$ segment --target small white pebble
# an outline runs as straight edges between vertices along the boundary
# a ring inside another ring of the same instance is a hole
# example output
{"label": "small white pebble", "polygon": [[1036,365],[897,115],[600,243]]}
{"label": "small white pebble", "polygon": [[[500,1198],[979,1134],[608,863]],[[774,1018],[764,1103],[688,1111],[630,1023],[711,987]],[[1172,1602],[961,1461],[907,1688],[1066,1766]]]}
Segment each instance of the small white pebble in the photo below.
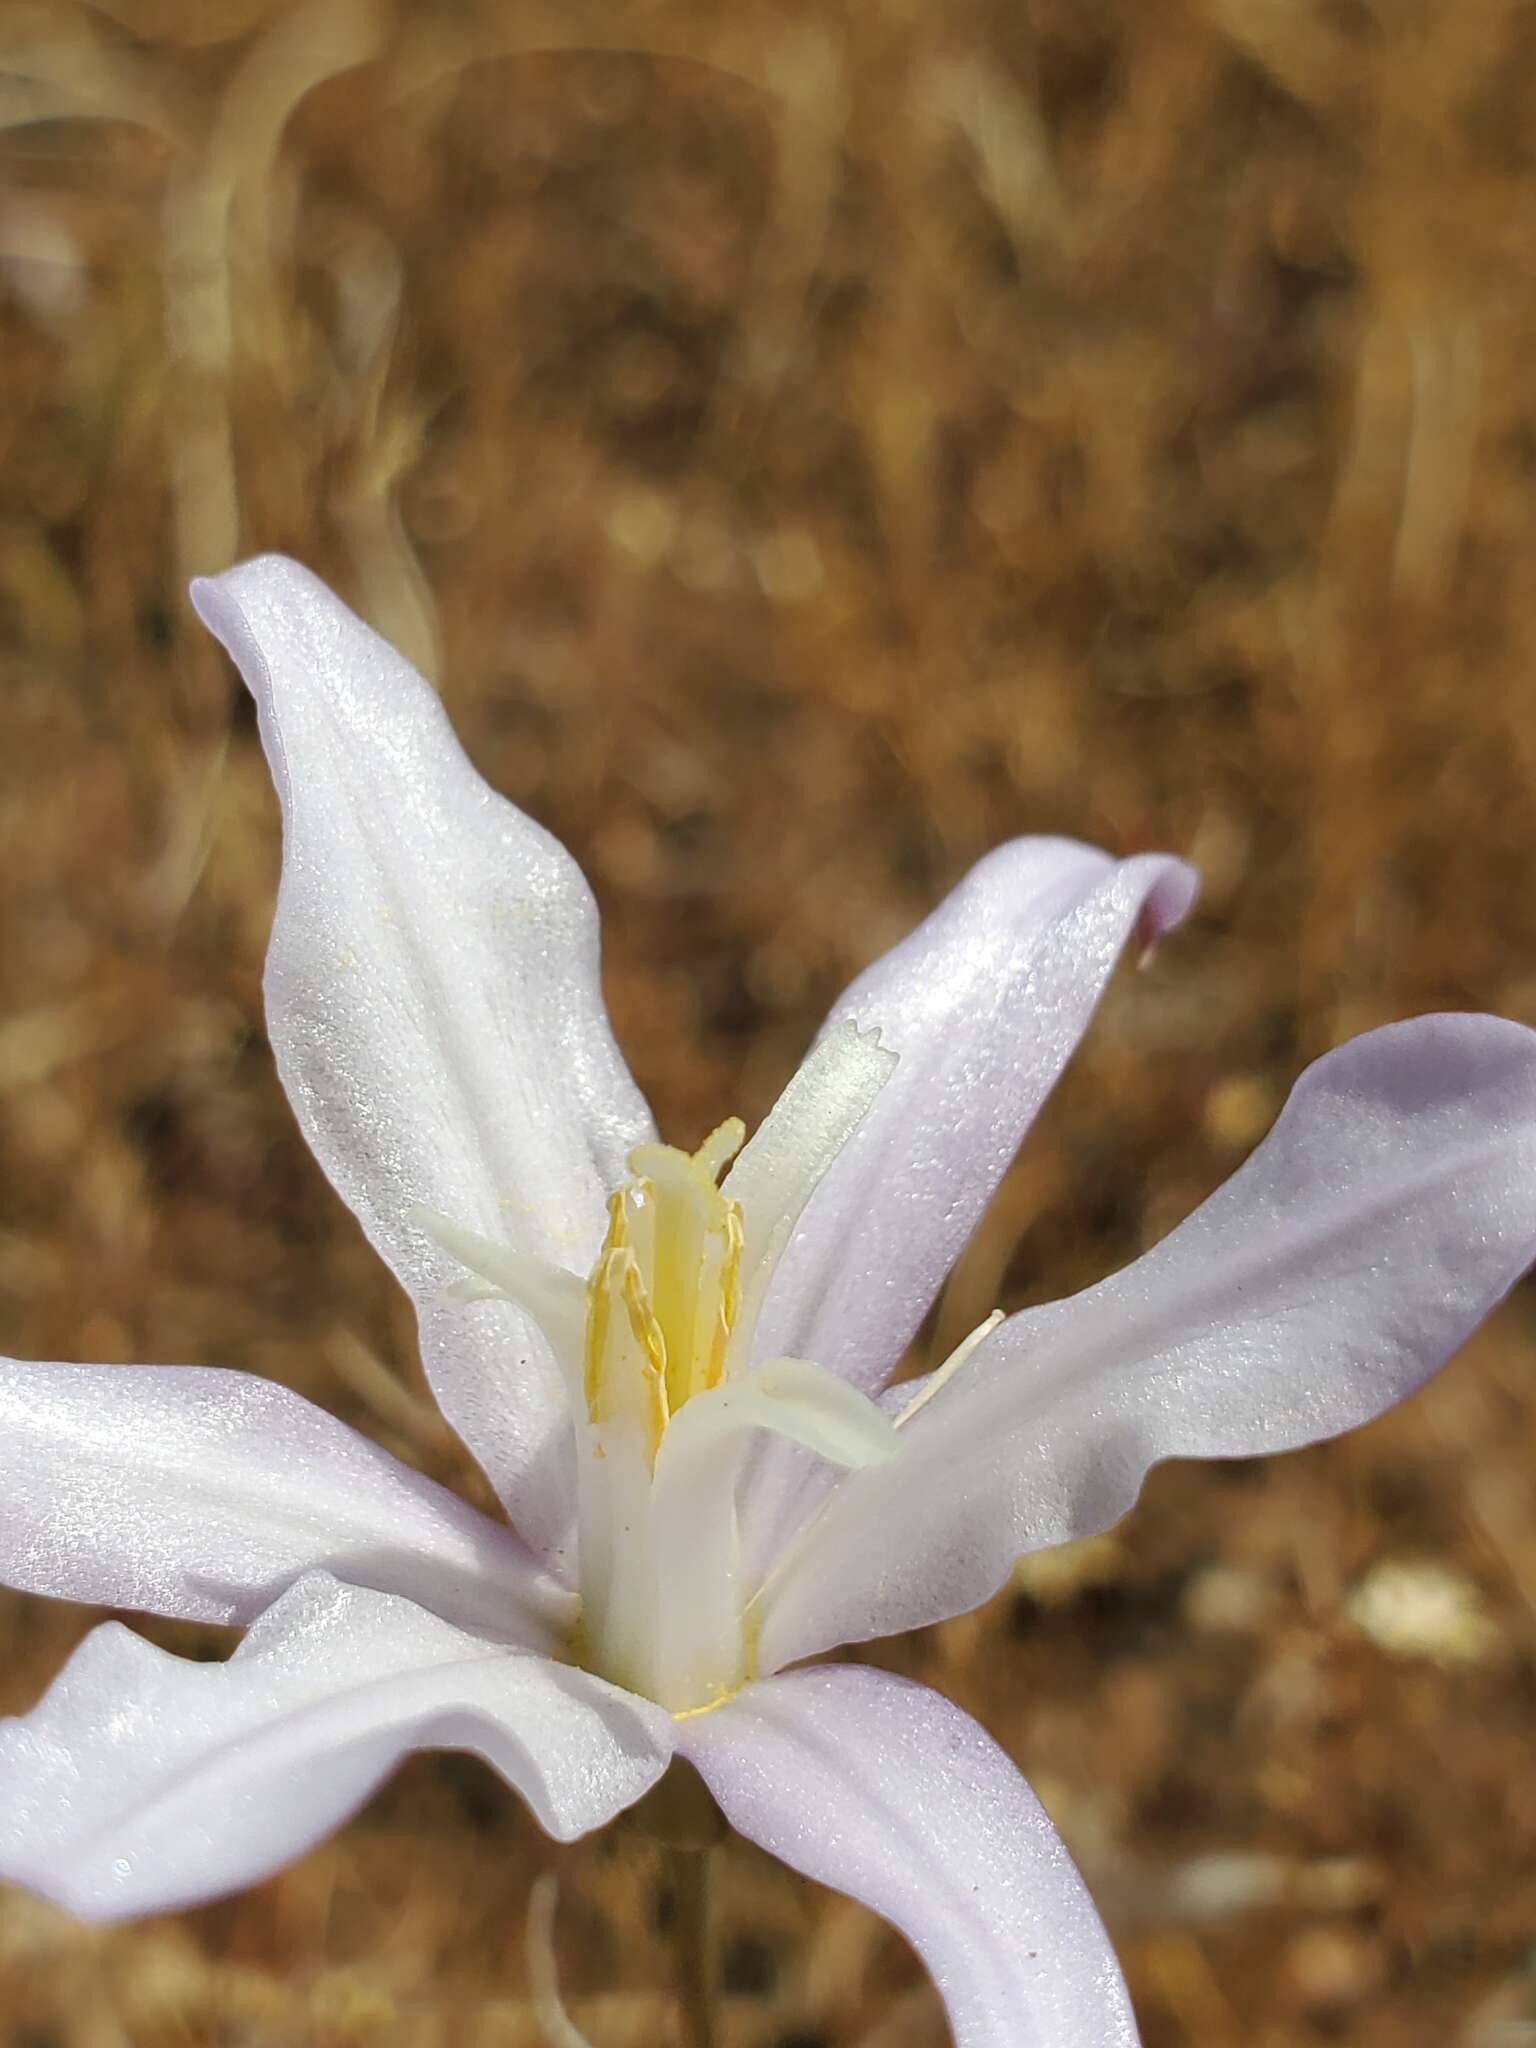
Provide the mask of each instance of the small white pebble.
{"label": "small white pebble", "polygon": [[1220,1920],[1270,1904],[1283,1895],[1291,1867],[1273,1855],[1239,1852],[1215,1852],[1186,1861],[1172,1874],[1169,1889],[1169,1905],[1180,1918],[1202,1922]]}
{"label": "small white pebble", "polygon": [[1477,1588],[1459,1574],[1431,1561],[1389,1560],[1374,1566],[1353,1590],[1346,1607],[1350,1619],[1368,1637],[1390,1655],[1406,1658],[1423,1657],[1446,1663],[1487,1661],[1499,1641],[1499,1628],[1483,1606]]}

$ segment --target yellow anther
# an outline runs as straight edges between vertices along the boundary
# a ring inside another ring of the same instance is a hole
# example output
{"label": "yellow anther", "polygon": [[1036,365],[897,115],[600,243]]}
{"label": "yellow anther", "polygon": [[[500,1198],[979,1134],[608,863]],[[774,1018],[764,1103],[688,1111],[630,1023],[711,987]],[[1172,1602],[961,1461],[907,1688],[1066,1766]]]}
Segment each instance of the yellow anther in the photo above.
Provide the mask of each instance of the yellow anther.
{"label": "yellow anther", "polygon": [[726,1198],[724,1202],[724,1247],[718,1278],[717,1312],[710,1346],[699,1390],[716,1387],[723,1379],[726,1351],[740,1304],[740,1269],[743,1241],[743,1229],[740,1204]]}
{"label": "yellow anther", "polygon": [[[637,1389],[620,1390],[615,1379],[638,1372],[656,1377],[662,1422],[692,1396],[718,1384],[739,1302],[742,1228],[739,1204],[719,1192],[717,1176],[743,1142],[744,1126],[735,1118],[723,1122],[692,1155],[660,1143],[637,1146],[628,1157],[632,1179],[610,1197],[608,1233],[591,1279],[585,1366],[588,1413],[594,1421],[633,1412]],[[612,1313],[616,1292],[625,1302],[626,1316],[617,1321]]]}
{"label": "yellow anther", "polygon": [[626,1244],[604,1246],[589,1282],[584,1382],[589,1421],[594,1425],[626,1421],[640,1425],[649,1462],[653,1463],[668,1419],[665,1340],[654,1316],[634,1253]]}

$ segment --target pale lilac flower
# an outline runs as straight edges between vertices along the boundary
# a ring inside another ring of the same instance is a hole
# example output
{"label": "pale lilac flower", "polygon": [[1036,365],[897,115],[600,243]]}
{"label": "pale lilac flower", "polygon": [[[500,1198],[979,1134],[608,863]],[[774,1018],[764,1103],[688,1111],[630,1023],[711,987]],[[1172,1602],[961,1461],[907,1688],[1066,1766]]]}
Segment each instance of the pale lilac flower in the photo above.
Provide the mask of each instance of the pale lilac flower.
{"label": "pale lilac flower", "polygon": [[610,1821],[682,1754],[699,1769],[732,1825],[810,1876],[859,1897],[906,1932],[936,1979],[960,2048],[1115,2048],[1135,2033],[1113,1952],[1059,1840],[1004,1752],[941,1696],[867,1666],[790,1667],[820,1650],[952,1616],[998,1589],[1018,1554],[1101,1529],[1126,1510],[1155,1459],[1274,1452],[1354,1427],[1417,1387],[1520,1275],[1536,1246],[1536,1035],[1497,1019],[1443,1015],[1378,1030],[1314,1064],[1254,1159],[1149,1256],[1073,1299],[991,1323],[926,1382],[882,1389],[1082,1030],[1124,943],[1177,923],[1195,893],[1191,871],[1165,855],[1118,861],[1067,840],[1021,840],[992,853],[912,936],[855,982],[759,1132],[726,1123],[692,1156],[661,1146],[603,1015],[593,900],[568,856],[472,771],[432,691],[303,569],[267,558],[197,587],[196,604],[246,673],[283,804],[286,855],[266,979],[270,1030],[282,1078],[314,1152],[415,1300],[430,1383],[506,1505],[515,1536],[284,1388],[232,1371],[5,1362],[0,1368],[0,1578],[26,1590],[250,1628],[227,1664],[183,1662],[111,1622],[90,1634],[37,1708],[0,1728],[0,1872],[94,1918],[156,1912],[256,1881],[336,1827],[409,1749],[450,1746],[483,1755],[562,1841]]}

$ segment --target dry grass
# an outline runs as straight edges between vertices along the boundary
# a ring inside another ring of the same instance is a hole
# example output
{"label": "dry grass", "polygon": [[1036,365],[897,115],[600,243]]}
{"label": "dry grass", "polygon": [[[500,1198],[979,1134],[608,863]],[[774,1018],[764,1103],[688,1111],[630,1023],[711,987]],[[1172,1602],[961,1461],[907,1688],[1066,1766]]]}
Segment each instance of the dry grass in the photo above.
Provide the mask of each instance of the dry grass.
{"label": "dry grass", "polygon": [[[1363,1025],[1440,1004],[1535,1017],[1536,261],[1536,15],[1519,0],[971,0],[820,5],[326,0],[0,0],[0,820],[3,1337],[26,1355],[227,1362],[284,1377],[449,1478],[457,1453],[418,1399],[408,1314],[298,1142],[265,1052],[257,986],[276,861],[276,815],[245,703],[184,606],[185,575],[268,545],[302,554],[434,672],[484,771],[567,839],[604,899],[611,1007],[668,1134],[691,1141],[728,1108],[762,1112],[834,990],[1000,837],[1033,829],[1191,851],[1209,875],[1201,920],[1120,989],[956,1279],[946,1321],[1069,1289],[1136,1252],[1224,1175],[1263,1129],[1302,1059]],[[1536,1949],[1536,1529],[1531,1302],[1523,1295],[1415,1407],[1342,1446],[1257,1468],[1159,1473],[1127,1538],[1034,1569],[986,1612],[885,1652],[983,1714],[1058,1812],[1120,1938],[1150,2045],[1513,2048],[1536,2037],[1525,1972]],[[169,1922],[93,1933],[14,1893],[0,1899],[0,2015],[17,2048],[299,2043],[488,2048],[531,2042],[519,1934],[532,1880],[555,1856],[478,1766],[416,1761],[341,1838],[253,1894]],[[939,2010],[895,1938],[737,1845],[727,1867],[731,2048],[939,2043]],[[561,1970],[574,2010],[602,2046],[668,2039],[656,1867],[622,1830],[562,1856]],[[14,1598],[3,1607],[4,1704],[30,1701],[91,1616]]]}

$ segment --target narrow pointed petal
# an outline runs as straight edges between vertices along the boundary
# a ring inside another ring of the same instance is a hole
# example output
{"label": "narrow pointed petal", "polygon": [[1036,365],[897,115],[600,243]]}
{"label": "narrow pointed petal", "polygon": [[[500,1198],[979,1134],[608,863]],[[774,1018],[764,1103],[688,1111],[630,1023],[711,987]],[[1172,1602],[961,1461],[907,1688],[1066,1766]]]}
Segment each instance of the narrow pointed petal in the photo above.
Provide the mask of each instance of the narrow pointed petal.
{"label": "narrow pointed petal", "polygon": [[193,586],[195,606],[238,663],[253,694],[284,817],[283,872],[266,976],[269,1029],[281,1076],[311,1148],[421,1309],[426,1367],[444,1411],[518,1513],[529,1539],[555,1541],[569,1508],[558,1496],[569,1475],[549,1448],[565,1397],[542,1337],[517,1309],[500,1303],[472,1321],[435,1306],[457,1275],[439,1245],[407,1221],[412,1205],[426,1204],[470,1230],[581,1271],[602,1238],[604,1194],[621,1179],[627,1150],[653,1133],[648,1114],[614,1044],[601,1000],[596,909],[582,876],[556,840],[490,789],[464,756],[433,689],[306,570],[269,556]]}
{"label": "narrow pointed petal", "polygon": [[939,1694],[871,1667],[812,1668],[755,1684],[721,1707],[676,1723],[677,1748],[697,1767],[732,1827],[805,1875],[860,1900],[894,1924],[918,1951],[944,2000],[956,2048],[1133,2048],[1138,2036],[1118,1964],[1089,1896],[1058,1835],[1011,1761],[981,1728]]}
{"label": "narrow pointed petal", "polygon": [[[896,1056],[896,1070],[812,1197],[776,1269],[753,1340],[756,1358],[785,1354],[814,1358],[869,1392],[888,1379],[1081,1036],[1123,949],[1133,937],[1148,946],[1185,916],[1198,890],[1194,870],[1168,855],[1146,855],[1119,862],[1093,847],[1063,839],[1026,837],[989,853],[911,935],[861,975],[834,1006],[823,1036],[853,1020]],[[744,1547],[759,1570],[809,1509],[824,1476],[790,1445],[763,1445],[745,1477],[741,1509]]]}
{"label": "narrow pointed petal", "polygon": [[462,1749],[483,1757],[526,1799],[544,1829],[564,1841],[603,1824],[645,1792],[665,1768],[672,1742],[666,1714],[588,1675],[463,1631],[406,1601],[343,1585],[318,1572],[302,1581],[256,1623],[227,1664],[201,1664],[167,1655],[116,1623],[94,1630],[32,1713],[0,1724],[0,1876],[30,1887],[84,1917],[105,1920],[178,1908],[260,1880],[322,1839],[350,1815],[408,1751],[426,1748]]}
{"label": "narrow pointed petal", "polygon": [[896,1057],[896,1068],[809,1202],[771,1285],[754,1347],[756,1356],[791,1355],[815,1359],[867,1389],[889,1376],[1074,1049],[1125,945],[1136,934],[1147,945],[1185,915],[1197,891],[1193,870],[1171,856],[1147,855],[1120,862],[1077,842],[1047,838],[1012,841],[984,858],[921,926],[856,980],[833,1007],[825,1032],[852,1020]]}
{"label": "narrow pointed petal", "polygon": [[174,1366],[96,1366],[0,1360],[0,1583],[53,1596],[226,1624],[249,1622],[300,1576],[318,1566],[360,1585],[405,1595],[467,1625],[531,1647],[551,1646],[570,1631],[573,1604],[513,1534],[294,1392],[272,1382],[234,1371]]}
{"label": "narrow pointed petal", "polygon": [[1536,1033],[1496,1018],[1447,1014],[1376,1030],[1317,1061],[1301,1078],[1272,1132],[1235,1176],[1154,1250],[1125,1271],[1071,1299],[1011,1317],[899,1431],[903,1446],[888,1464],[847,1476],[784,1553],[760,1599],[762,1669],[770,1669],[834,1644],[917,1626],[966,1609],[996,1590],[1017,1555],[1104,1528],[1132,1505],[1149,1465],[1168,1456],[1244,1457],[1302,1446],[1360,1425],[1414,1391],[1467,1337],[1536,1257]]}

